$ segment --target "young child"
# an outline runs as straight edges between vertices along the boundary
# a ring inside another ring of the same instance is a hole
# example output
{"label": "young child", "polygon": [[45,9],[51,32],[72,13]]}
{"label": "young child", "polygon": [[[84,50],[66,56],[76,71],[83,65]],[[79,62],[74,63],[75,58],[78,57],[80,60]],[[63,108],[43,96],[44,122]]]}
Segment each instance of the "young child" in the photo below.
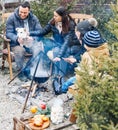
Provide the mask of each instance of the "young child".
{"label": "young child", "polygon": [[[109,51],[108,46],[106,42],[101,36],[99,32],[95,30],[91,31],[88,31],[84,36],[82,40],[87,51],[82,55],[82,59],[80,63],[80,67],[82,63],[83,64],[87,66],[91,75],[92,73],[93,75],[94,71],[92,68],[93,61],[94,62],[100,63],[98,62],[100,62],[100,58],[101,56],[103,60],[104,57],[104,59],[108,57],[109,55]],[[73,85],[75,83],[76,77],[75,75],[74,77],[72,77],[62,84],[61,88],[60,93],[66,93],[68,90],[69,86]],[[82,69],[78,67],[80,70]]]}

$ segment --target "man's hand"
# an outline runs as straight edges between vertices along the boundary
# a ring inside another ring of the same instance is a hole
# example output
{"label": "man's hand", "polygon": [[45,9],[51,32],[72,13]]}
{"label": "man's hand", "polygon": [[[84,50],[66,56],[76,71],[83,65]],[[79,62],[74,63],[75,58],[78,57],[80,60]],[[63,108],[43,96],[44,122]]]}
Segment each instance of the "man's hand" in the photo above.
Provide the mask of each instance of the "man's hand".
{"label": "man's hand", "polygon": [[28,36],[25,38],[20,38],[19,36],[17,41],[19,42],[20,46],[24,46],[23,45],[29,46],[31,43],[32,45],[32,43],[34,39],[32,37]]}
{"label": "man's hand", "polygon": [[28,35],[26,39],[28,40],[26,41],[30,41],[30,42],[34,40],[33,37],[29,36]]}
{"label": "man's hand", "polygon": [[63,58],[64,60],[65,61],[70,63],[71,64],[75,63],[77,60],[73,57],[69,57],[67,58]]}
{"label": "man's hand", "polygon": [[17,40],[19,43],[20,44],[22,45],[23,43],[23,39],[19,37],[18,38]]}

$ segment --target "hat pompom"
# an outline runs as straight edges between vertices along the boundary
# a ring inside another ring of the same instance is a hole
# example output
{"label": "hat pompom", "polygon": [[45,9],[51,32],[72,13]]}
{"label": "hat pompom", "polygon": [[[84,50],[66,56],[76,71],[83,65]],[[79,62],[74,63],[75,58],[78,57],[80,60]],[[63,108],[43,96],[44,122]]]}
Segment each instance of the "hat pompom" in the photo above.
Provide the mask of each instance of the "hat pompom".
{"label": "hat pompom", "polygon": [[96,19],[94,18],[89,18],[88,21],[93,27],[97,27],[98,23]]}

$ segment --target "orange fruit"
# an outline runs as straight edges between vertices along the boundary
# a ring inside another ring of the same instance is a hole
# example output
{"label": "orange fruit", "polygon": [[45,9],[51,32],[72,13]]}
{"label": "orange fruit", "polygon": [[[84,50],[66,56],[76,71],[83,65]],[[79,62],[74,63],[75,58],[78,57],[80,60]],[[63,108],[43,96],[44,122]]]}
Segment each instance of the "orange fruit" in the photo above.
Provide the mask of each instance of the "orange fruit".
{"label": "orange fruit", "polygon": [[34,125],[37,126],[42,126],[43,124],[43,122],[41,118],[38,118],[34,120]]}
{"label": "orange fruit", "polygon": [[38,111],[38,107],[36,106],[32,106],[30,109],[31,113],[36,113]]}
{"label": "orange fruit", "polygon": [[45,122],[49,120],[49,118],[45,116],[41,119]]}

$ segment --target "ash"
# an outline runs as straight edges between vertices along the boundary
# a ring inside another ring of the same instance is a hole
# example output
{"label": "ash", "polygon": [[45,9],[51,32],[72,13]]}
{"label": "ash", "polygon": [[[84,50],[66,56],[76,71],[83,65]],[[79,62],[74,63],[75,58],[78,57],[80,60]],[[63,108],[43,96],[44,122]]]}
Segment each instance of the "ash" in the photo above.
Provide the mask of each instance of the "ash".
{"label": "ash", "polygon": [[[22,82],[17,78],[16,78],[8,85],[9,80],[10,82],[9,76],[9,72],[8,68],[5,68],[4,72],[0,71],[0,110],[1,108],[0,115],[0,130],[13,130],[13,117],[19,117],[21,114],[23,109],[27,94],[29,85],[31,84],[31,83],[30,79],[28,82]],[[25,112],[28,112],[30,107],[33,105],[38,105],[40,101],[46,102],[49,105],[47,106],[51,106],[57,97],[62,99],[64,103],[63,107],[65,116],[65,120],[68,120],[68,118],[70,114],[72,108],[73,98],[69,93],[59,95],[55,95],[53,90],[51,80],[48,79],[47,81],[43,83],[39,83],[37,88],[34,94],[33,95],[33,90],[31,91],[26,107]],[[34,82],[33,85],[34,86],[36,82]],[[16,74],[15,72],[14,74]]]}

